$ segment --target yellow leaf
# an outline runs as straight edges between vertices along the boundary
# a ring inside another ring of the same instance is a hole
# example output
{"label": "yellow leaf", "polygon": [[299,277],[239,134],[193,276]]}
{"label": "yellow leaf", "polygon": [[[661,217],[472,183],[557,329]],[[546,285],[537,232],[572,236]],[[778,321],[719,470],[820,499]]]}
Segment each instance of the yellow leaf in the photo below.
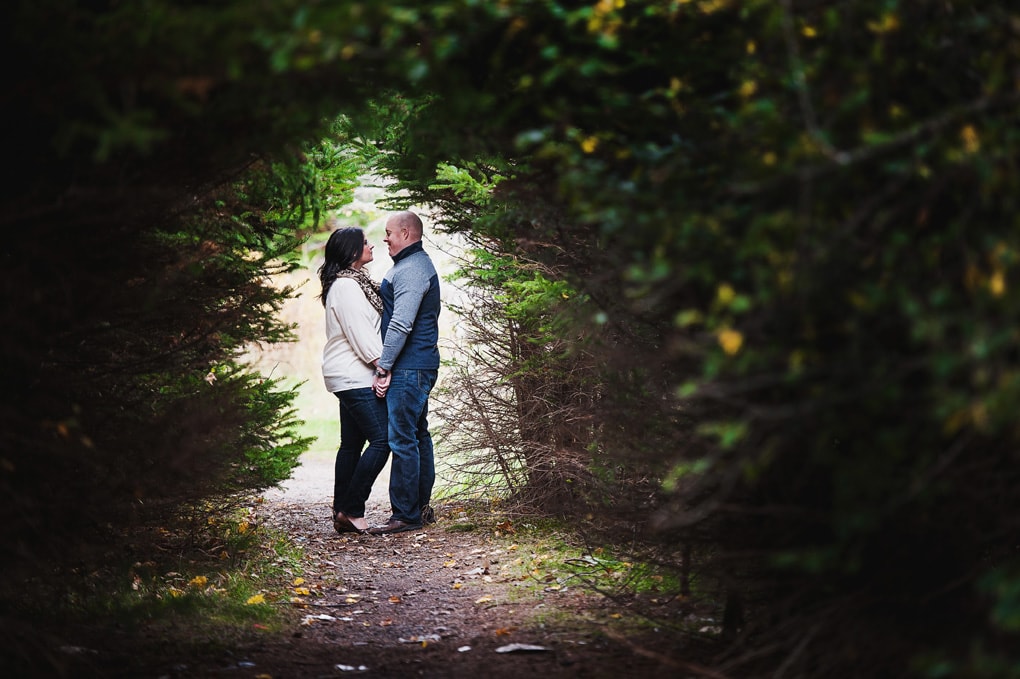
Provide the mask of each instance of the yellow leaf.
{"label": "yellow leaf", "polygon": [[254,605],[261,604],[265,603],[264,595],[260,593],[252,596],[247,599],[246,604],[249,605]]}
{"label": "yellow leaf", "polygon": [[462,588],[462,583],[457,582],[452,585],[452,589],[456,589],[455,590]]}
{"label": "yellow leaf", "polygon": [[1005,279],[1002,271],[996,271],[994,272],[989,280],[989,288],[992,294],[996,297],[1001,297],[1004,293],[1006,288]]}
{"label": "yellow leaf", "polygon": [[748,98],[752,96],[757,90],[757,82],[749,80],[742,83],[739,89],[739,94],[744,98]]}
{"label": "yellow leaf", "polygon": [[196,587],[202,587],[206,585],[208,581],[208,577],[199,575],[201,576],[196,576],[189,581],[189,585]]}
{"label": "yellow leaf", "polygon": [[717,336],[718,342],[726,354],[730,355],[734,355],[741,349],[744,339],[742,334],[738,331],[728,328],[720,330]]}
{"label": "yellow leaf", "polygon": [[973,154],[980,150],[980,139],[978,134],[973,125],[966,125],[961,131],[960,135],[964,143],[966,153]]}
{"label": "yellow leaf", "polygon": [[581,144],[581,148],[584,153],[588,154],[593,153],[596,149],[598,145],[598,139],[593,136],[589,136],[582,140]]}
{"label": "yellow leaf", "polygon": [[483,596],[475,601],[475,604],[479,604],[486,603],[492,601],[492,597],[490,596]]}
{"label": "yellow leaf", "polygon": [[297,577],[292,582],[293,586],[299,586],[303,584],[304,584],[305,580],[301,577]]}
{"label": "yellow leaf", "polygon": [[723,283],[718,287],[717,294],[717,298],[721,304],[727,305],[731,303],[736,296],[736,294],[732,286],[727,283]]}
{"label": "yellow leaf", "polygon": [[389,602],[394,604],[401,603],[401,599],[398,595],[394,595],[389,597]]}
{"label": "yellow leaf", "polygon": [[801,30],[802,35],[809,38],[817,37],[817,30],[813,27],[809,25],[805,25]]}
{"label": "yellow leaf", "polygon": [[297,587],[292,591],[297,595],[301,595],[306,596],[310,595],[310,590],[305,587]]}
{"label": "yellow leaf", "polygon": [[249,525],[247,521],[243,521],[238,524],[237,529],[239,533],[243,534],[247,532]]}
{"label": "yellow leaf", "polygon": [[868,21],[867,24],[868,29],[875,33],[881,34],[894,31],[898,29],[900,24],[896,15],[888,13],[883,15],[880,21]]}

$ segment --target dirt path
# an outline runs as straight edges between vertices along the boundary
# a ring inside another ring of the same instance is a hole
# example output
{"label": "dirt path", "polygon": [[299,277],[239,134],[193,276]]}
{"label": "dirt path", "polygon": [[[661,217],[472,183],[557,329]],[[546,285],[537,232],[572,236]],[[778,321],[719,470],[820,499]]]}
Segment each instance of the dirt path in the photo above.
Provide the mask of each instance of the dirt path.
{"label": "dirt path", "polygon": [[[517,546],[480,525],[470,532],[456,508],[440,507],[438,523],[421,531],[388,536],[336,535],[328,521],[329,503],[323,493],[331,478],[330,459],[311,459],[280,490],[268,493],[261,512],[266,523],[285,530],[304,550],[302,604],[295,605],[293,627],[289,635],[238,650],[243,656],[231,676],[268,677],[328,677],[354,674],[376,677],[585,677],[676,676],[677,667],[608,630],[606,623],[615,616],[606,599],[578,590],[546,592],[523,579],[515,565],[521,557]],[[386,482],[381,478],[368,505],[369,520],[387,518]]]}
{"label": "dirt path", "polygon": [[[260,514],[264,521],[283,530],[305,549],[303,607],[295,606],[293,628],[287,637],[264,641],[238,651],[237,661],[223,671],[239,677],[329,677],[356,674],[377,677],[585,677],[676,676],[678,667],[647,651],[644,640],[625,639],[611,633],[608,623],[616,613],[603,598],[574,587],[544,589],[522,579],[518,564],[522,556],[508,540],[496,537],[490,525],[465,532],[454,508],[438,507],[438,523],[422,531],[381,537],[336,535],[329,520],[336,421],[336,400],[322,390],[319,369],[322,312],[312,285],[282,309],[280,318],[299,327],[300,342],[265,348],[256,358],[266,373],[305,381],[297,404],[304,419],[318,423],[324,433],[287,482],[265,494]],[[375,484],[365,513],[371,524],[388,519],[388,465]],[[317,259],[305,269],[282,279],[280,284],[305,285],[318,265]],[[381,242],[381,217],[375,216],[365,232],[375,243]],[[442,256],[442,243],[428,247],[449,269],[453,264]],[[384,257],[373,265],[378,278],[388,265]],[[515,644],[538,646],[544,650],[505,650]],[[651,639],[661,649],[664,641]]]}

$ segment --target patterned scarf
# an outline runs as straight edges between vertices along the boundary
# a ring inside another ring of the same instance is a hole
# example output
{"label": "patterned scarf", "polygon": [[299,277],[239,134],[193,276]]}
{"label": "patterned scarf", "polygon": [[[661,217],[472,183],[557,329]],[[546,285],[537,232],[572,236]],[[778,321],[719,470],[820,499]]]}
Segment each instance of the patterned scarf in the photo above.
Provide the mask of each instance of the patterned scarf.
{"label": "patterned scarf", "polygon": [[379,285],[373,281],[367,273],[360,269],[347,268],[341,271],[337,274],[337,278],[343,277],[355,280],[360,286],[369,302],[375,309],[378,313],[382,314],[382,302]]}

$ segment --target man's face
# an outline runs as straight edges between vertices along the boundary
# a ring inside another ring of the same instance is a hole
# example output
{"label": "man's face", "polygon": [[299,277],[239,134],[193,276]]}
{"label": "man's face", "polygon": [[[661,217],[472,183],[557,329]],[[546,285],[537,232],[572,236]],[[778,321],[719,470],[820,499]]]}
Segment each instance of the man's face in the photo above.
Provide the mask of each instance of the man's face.
{"label": "man's face", "polygon": [[394,224],[394,220],[391,219],[386,222],[384,242],[388,245],[388,253],[392,258],[409,244],[409,231],[405,228],[401,228]]}

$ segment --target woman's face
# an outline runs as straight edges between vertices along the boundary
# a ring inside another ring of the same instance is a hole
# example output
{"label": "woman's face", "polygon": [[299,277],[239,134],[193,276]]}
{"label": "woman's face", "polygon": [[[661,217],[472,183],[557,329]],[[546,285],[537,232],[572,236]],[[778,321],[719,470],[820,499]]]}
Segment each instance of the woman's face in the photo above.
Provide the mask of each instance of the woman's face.
{"label": "woman's face", "polygon": [[361,256],[352,264],[356,268],[360,268],[374,260],[373,249],[374,251],[374,246],[370,244],[367,238],[365,238]]}

